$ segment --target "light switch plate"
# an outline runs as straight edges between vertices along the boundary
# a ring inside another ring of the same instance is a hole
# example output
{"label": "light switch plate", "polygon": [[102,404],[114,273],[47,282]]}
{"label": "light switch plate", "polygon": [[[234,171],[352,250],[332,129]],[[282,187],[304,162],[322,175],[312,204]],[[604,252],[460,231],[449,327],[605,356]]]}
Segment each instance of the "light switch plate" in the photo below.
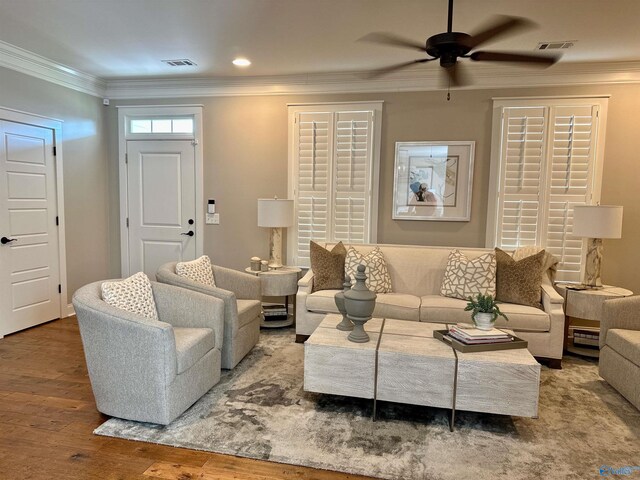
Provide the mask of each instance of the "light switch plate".
{"label": "light switch plate", "polygon": [[210,224],[217,225],[220,223],[220,217],[219,213],[211,214],[207,213],[206,215],[205,222],[206,224]]}

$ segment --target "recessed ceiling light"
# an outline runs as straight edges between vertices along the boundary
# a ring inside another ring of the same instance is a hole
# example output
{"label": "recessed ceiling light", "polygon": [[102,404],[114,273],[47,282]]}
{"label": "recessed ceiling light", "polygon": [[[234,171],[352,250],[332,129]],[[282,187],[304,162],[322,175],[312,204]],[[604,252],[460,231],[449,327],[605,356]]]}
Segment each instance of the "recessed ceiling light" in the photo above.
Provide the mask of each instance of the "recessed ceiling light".
{"label": "recessed ceiling light", "polygon": [[251,65],[251,63],[248,59],[244,58],[235,58],[232,63],[237,66],[241,67],[245,67]]}

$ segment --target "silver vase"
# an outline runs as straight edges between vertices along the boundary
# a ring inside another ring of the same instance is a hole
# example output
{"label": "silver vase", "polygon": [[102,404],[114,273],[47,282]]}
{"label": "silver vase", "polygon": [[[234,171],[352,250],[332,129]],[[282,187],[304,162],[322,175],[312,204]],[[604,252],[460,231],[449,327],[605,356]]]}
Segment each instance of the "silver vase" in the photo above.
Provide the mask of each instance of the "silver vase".
{"label": "silver vase", "polygon": [[354,327],[347,339],[356,343],[366,343],[371,339],[364,329],[364,324],[371,319],[375,306],[375,302],[377,295],[366,287],[366,283],[365,266],[361,264],[357,268],[357,272],[355,276],[356,284],[349,290],[344,292],[345,306],[347,313],[347,318],[354,323]]}
{"label": "silver vase", "polygon": [[352,322],[346,316],[347,312],[345,306],[344,293],[351,289],[351,277],[348,275],[346,275],[343,285],[343,291],[339,292],[335,295],[335,302],[337,307],[339,311],[342,315],[342,321],[338,324],[336,326],[337,329],[343,331],[349,331],[353,330],[354,326]]}

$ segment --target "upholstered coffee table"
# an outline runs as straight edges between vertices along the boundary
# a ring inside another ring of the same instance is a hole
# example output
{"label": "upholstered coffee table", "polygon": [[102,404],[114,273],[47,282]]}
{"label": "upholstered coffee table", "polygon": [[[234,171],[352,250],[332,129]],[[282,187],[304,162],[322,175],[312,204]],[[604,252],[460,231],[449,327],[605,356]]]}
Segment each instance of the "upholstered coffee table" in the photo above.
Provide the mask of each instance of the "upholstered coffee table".
{"label": "upholstered coffee table", "polygon": [[445,329],[448,325],[374,318],[364,325],[372,341],[363,344],[347,341],[347,333],[334,328],[342,317],[332,314],[326,316],[320,325],[305,343],[304,378],[304,390],[313,392],[373,399],[375,421],[377,399],[387,401],[451,409],[451,429],[453,430],[456,409],[461,410],[528,417],[537,417],[538,407],[540,366],[527,349],[520,349],[471,353],[461,353],[433,337],[433,330]]}

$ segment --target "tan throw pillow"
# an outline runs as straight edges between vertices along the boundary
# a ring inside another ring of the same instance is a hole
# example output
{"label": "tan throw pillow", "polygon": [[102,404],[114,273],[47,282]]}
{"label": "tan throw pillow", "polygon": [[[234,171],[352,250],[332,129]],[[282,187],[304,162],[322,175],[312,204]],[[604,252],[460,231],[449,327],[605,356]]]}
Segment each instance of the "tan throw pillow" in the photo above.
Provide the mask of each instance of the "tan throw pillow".
{"label": "tan throw pillow", "polygon": [[392,284],[384,256],[379,247],[375,247],[372,251],[364,255],[352,247],[349,247],[345,262],[345,275],[350,275],[352,280],[352,284],[355,284],[355,275],[357,272],[357,268],[360,264],[364,264],[366,268],[365,273],[367,275],[366,286],[372,291],[378,293],[392,293]]}
{"label": "tan throw pillow", "polygon": [[495,296],[496,286],[496,262],[494,253],[487,253],[471,260],[458,250],[454,249],[449,255],[448,260],[440,290],[441,295],[454,298],[465,299],[479,294]]}
{"label": "tan throw pillow", "polygon": [[126,279],[102,283],[101,290],[103,300],[108,304],[115,307],[146,318],[157,320],[158,316],[152,290],[151,284],[147,276],[143,272],[139,272]]}
{"label": "tan throw pillow", "polygon": [[525,305],[541,308],[541,291],[542,271],[545,259],[546,251],[542,250],[536,254],[530,256],[518,261],[514,260],[509,254],[496,247],[497,276],[496,274],[496,300],[503,302]]}
{"label": "tan throw pillow", "polygon": [[176,274],[189,279],[195,282],[201,283],[210,286],[215,286],[211,263],[209,257],[204,255],[195,260],[186,262],[178,262],[176,265]]}
{"label": "tan throw pillow", "polygon": [[342,289],[344,281],[344,273],[345,259],[347,252],[341,241],[335,245],[331,251],[324,248],[311,240],[310,245],[310,266],[314,274],[312,291],[335,289]]}

